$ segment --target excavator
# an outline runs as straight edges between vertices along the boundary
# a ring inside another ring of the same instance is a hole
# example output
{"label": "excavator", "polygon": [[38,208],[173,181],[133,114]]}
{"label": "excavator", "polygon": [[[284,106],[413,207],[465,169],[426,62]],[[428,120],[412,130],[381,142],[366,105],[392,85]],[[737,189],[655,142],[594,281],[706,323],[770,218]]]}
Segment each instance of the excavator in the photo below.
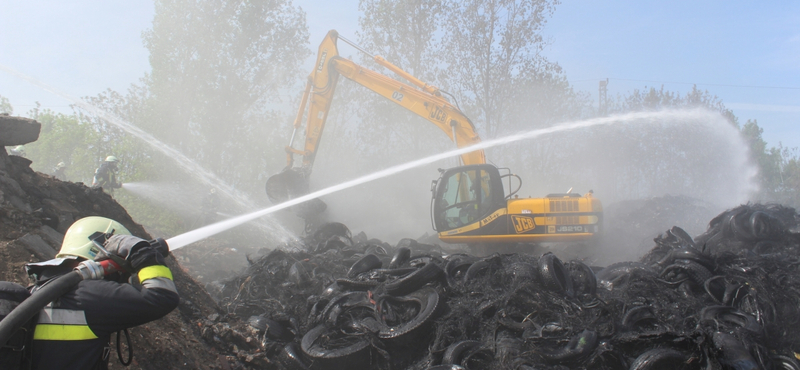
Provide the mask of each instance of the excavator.
{"label": "excavator", "polygon": [[[590,191],[584,195],[571,192],[550,194],[542,198],[521,198],[516,194],[522,186],[522,179],[506,168],[499,168],[487,162],[484,151],[480,149],[462,154],[460,158],[463,165],[448,169],[439,169],[440,177],[432,182],[431,221],[442,242],[472,245],[491,245],[521,243],[571,242],[590,241],[602,232],[602,204]],[[320,45],[314,69],[309,76],[294,123],[294,128],[287,148],[287,165],[283,171],[270,177],[266,184],[266,192],[271,201],[277,203],[308,193],[309,178],[317,152],[339,76],[343,76],[420,116],[440,129],[461,149],[479,143],[480,139],[471,120],[444,96],[450,94],[420,80],[381,57],[370,53],[331,30]],[[336,40],[341,40],[368,55],[377,63],[409,82],[405,83],[359,65],[339,55]],[[297,132],[301,129],[305,115],[305,147],[301,150],[293,147]],[[294,167],[295,154],[303,159],[300,166]],[[318,202],[312,209],[325,209]],[[516,189],[511,189],[512,178],[516,184]],[[504,182],[509,186],[507,194]]]}

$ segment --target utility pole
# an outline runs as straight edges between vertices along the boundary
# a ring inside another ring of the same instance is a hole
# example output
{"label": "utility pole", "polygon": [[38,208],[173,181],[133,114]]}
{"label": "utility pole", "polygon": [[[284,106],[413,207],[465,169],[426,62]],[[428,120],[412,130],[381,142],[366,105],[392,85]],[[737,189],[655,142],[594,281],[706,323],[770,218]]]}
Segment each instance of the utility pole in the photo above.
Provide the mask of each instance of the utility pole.
{"label": "utility pole", "polygon": [[608,78],[604,81],[599,81],[599,93],[598,116],[605,116],[607,113],[607,106],[608,102],[607,97],[607,86],[609,81]]}

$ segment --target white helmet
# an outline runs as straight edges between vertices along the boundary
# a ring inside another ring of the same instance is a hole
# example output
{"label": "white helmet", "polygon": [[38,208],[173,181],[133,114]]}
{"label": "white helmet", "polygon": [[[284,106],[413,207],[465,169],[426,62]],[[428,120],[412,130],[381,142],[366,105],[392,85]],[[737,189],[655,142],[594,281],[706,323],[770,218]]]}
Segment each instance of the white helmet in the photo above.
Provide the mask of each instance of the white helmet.
{"label": "white helmet", "polygon": [[95,216],[89,216],[81,219],[73,223],[66,232],[63,241],[62,246],[55,258],[62,258],[66,256],[75,256],[93,260],[95,256],[99,253],[99,249],[95,246],[93,241],[89,237],[98,231],[106,234],[111,233],[117,235],[131,235],[130,231],[126,229],[123,225],[116,221],[108,218]]}
{"label": "white helmet", "polygon": [[118,162],[118,159],[114,156],[107,156],[105,160],[105,162],[114,162],[114,163]]}

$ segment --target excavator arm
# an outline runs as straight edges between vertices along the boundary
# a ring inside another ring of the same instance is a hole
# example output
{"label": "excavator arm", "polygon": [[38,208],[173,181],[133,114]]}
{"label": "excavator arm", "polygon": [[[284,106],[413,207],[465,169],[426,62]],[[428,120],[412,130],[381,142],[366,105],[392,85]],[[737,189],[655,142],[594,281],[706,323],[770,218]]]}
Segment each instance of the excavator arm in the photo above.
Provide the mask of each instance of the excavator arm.
{"label": "excavator arm", "polygon": [[[481,142],[471,121],[456,107],[443,97],[439,89],[423,82],[378,56],[372,56],[376,62],[408,80],[411,84],[402,82],[359,65],[348,59],[339,56],[337,45],[338,35],[336,31],[331,30],[320,45],[314,70],[310,74],[294,124],[294,132],[287,148],[287,168],[294,166],[294,155],[302,156],[301,170],[306,177],[310,174],[322,136],[330,107],[340,75],[357,83],[416,114],[437,126],[460,148]],[[481,164],[486,162],[483,150],[478,150],[464,154],[461,158],[464,164]],[[297,131],[301,129],[304,116],[307,117],[304,150],[296,150],[293,146]]]}

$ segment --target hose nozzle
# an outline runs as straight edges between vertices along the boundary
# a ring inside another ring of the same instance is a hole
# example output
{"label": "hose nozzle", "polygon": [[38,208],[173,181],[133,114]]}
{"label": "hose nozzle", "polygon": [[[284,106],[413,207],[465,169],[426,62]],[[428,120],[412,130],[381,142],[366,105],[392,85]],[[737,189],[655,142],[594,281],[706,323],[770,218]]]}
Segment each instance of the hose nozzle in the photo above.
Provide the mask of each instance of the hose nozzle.
{"label": "hose nozzle", "polygon": [[170,249],[165,239],[161,238],[158,238],[148,241],[150,245],[156,249],[163,257],[167,257],[170,253]]}

